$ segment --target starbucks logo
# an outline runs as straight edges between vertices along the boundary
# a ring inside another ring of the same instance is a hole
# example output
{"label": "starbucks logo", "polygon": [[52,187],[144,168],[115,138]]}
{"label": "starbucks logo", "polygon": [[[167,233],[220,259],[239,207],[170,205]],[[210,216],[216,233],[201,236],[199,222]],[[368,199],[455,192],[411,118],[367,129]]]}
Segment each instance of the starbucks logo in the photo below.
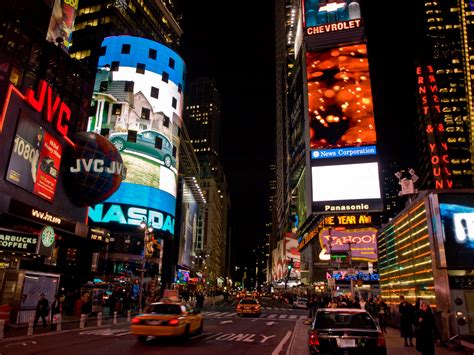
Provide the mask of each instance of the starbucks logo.
{"label": "starbucks logo", "polygon": [[41,233],[41,240],[44,247],[48,248],[54,243],[55,237],[55,233],[53,228],[49,226],[45,226],[47,227],[44,227]]}

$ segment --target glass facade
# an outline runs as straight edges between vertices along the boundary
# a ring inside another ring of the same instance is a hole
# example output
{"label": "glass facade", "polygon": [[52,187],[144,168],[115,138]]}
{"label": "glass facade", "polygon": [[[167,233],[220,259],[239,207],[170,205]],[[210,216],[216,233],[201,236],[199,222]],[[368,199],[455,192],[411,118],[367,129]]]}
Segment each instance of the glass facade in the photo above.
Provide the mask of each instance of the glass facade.
{"label": "glass facade", "polygon": [[378,248],[381,294],[387,304],[399,305],[399,295],[404,295],[406,300],[414,304],[417,298],[422,298],[430,302],[432,307],[436,307],[436,299],[434,289],[433,264],[430,243],[425,200],[415,204],[403,213],[399,215],[382,228],[378,236]]}

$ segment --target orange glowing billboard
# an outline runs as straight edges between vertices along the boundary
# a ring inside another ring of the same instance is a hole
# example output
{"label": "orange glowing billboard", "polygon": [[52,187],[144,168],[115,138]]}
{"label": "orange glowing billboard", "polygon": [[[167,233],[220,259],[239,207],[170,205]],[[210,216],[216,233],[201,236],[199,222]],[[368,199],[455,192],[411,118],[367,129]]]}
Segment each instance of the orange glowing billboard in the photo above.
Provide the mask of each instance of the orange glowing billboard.
{"label": "orange glowing billboard", "polygon": [[310,133],[310,149],[330,149],[372,145],[376,145],[376,136],[368,61],[366,44],[355,44],[313,52],[307,52],[306,62],[307,66],[308,102]]}

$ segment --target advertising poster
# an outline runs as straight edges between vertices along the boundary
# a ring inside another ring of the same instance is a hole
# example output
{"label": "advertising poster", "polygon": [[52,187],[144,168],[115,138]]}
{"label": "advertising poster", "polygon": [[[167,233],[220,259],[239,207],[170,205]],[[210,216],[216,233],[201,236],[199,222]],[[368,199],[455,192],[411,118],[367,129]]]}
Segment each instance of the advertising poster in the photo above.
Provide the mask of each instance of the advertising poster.
{"label": "advertising poster", "polygon": [[304,3],[305,23],[305,27],[322,25],[357,19],[361,18],[361,16],[359,0],[335,0],[331,1],[319,0],[305,0]]}
{"label": "advertising poster", "polygon": [[445,247],[447,268],[470,268],[474,267],[474,194],[446,194],[438,196],[439,200],[440,214],[443,230],[443,236]]}
{"label": "advertising poster", "polygon": [[59,172],[63,148],[59,141],[50,134],[41,126],[30,118],[23,110],[20,115],[7,171],[6,179],[10,182],[48,201],[53,201]]}
{"label": "advertising poster", "polygon": [[[374,228],[365,228],[367,229],[345,230],[334,230],[324,229],[320,234],[320,241],[322,249],[321,254],[329,255],[333,252],[347,252],[351,255],[353,260],[363,260],[372,262],[376,262],[378,258],[377,251],[377,245],[376,236],[377,230]],[[323,256],[322,260],[329,260]]]}
{"label": "advertising poster", "polygon": [[285,251],[286,257],[285,261],[286,267],[291,259],[293,262],[293,267],[290,274],[290,278],[295,279],[300,279],[300,263],[301,259],[300,257],[300,253],[297,249],[298,243],[296,238],[294,234],[287,233],[285,237]]}
{"label": "advertising poster", "polygon": [[47,34],[47,41],[54,43],[58,43],[58,41],[62,41],[62,47],[67,51],[71,44],[72,33],[74,29],[74,22],[79,0],[55,0],[52,14]]}
{"label": "advertising poster", "polygon": [[365,44],[357,44],[313,52],[307,52],[308,108],[309,112],[310,138],[310,148],[319,150],[372,145],[376,144],[376,136],[368,60],[367,53],[367,48]]}

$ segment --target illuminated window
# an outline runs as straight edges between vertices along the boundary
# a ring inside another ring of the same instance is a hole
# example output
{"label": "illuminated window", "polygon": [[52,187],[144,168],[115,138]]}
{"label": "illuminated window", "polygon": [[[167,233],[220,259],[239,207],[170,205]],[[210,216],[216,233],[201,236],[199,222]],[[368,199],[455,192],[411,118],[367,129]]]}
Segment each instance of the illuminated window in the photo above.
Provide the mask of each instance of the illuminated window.
{"label": "illuminated window", "polygon": [[131,46],[130,44],[123,44],[121,50],[121,54],[130,54]]}
{"label": "illuminated window", "polygon": [[151,59],[156,59],[157,57],[157,51],[154,49],[149,49],[149,52],[148,57]]}
{"label": "illuminated window", "polygon": [[136,69],[136,73],[143,74],[145,74],[145,68],[146,68],[145,64],[139,63],[137,63]]}
{"label": "illuminated window", "polygon": [[121,115],[121,111],[122,105],[120,104],[113,104],[112,107],[112,114],[115,115],[119,116]]}
{"label": "illuminated window", "polygon": [[177,107],[177,99],[173,97],[172,100],[172,106],[175,110]]}
{"label": "illuminated window", "polygon": [[99,92],[106,92],[108,88],[108,81],[101,81],[100,83]]}
{"label": "illuminated window", "polygon": [[169,58],[169,67],[173,69],[175,68],[175,60],[173,58]]}
{"label": "illuminated window", "polygon": [[168,73],[163,71],[162,76],[162,80],[163,82],[168,83],[169,79],[169,75]]}
{"label": "illuminated window", "polygon": [[157,99],[159,94],[159,89],[155,87],[151,87],[151,91],[150,96]]}

